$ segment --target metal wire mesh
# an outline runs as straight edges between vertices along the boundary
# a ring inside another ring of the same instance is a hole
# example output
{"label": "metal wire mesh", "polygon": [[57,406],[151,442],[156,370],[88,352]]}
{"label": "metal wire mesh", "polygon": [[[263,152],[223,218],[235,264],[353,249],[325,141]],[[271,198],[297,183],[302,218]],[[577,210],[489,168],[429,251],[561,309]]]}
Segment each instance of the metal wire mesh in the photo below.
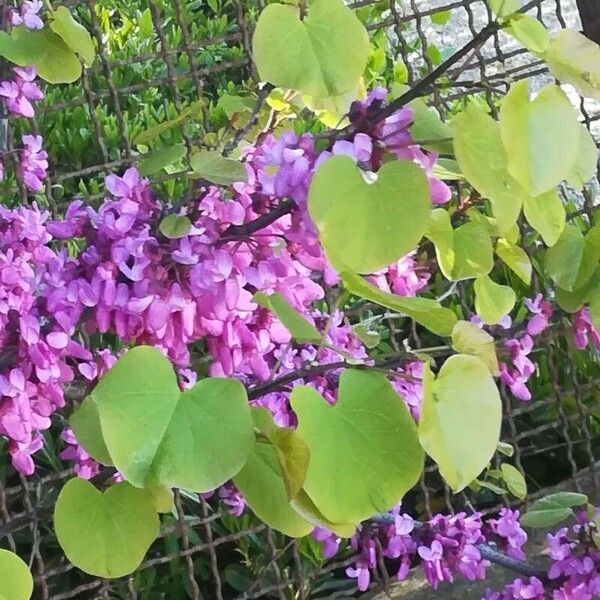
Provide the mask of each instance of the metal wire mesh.
{"label": "metal wire mesh", "polygon": [[[124,27],[129,5],[111,1],[77,0],[68,3],[95,37],[99,56],[93,67],[85,69],[81,81],[62,88],[59,96],[50,86],[32,128],[44,135],[52,162],[45,200],[54,211],[72,192],[83,189],[91,200],[102,197],[102,176],[140,160],[134,140],[138,132],[170,117],[165,108],[168,100],[180,111],[200,97],[214,100],[228,79],[239,83],[254,79],[251,57],[251,30],[262,5],[251,0],[237,0],[226,4],[227,24],[201,28],[195,26],[194,11],[181,0],[146,0],[151,21],[145,51],[131,56],[125,40],[120,48],[106,47],[106,23]],[[174,514],[163,517],[161,532],[142,565],[132,576],[111,582],[85,575],[65,559],[53,534],[51,516],[58,490],[72,473],[40,470],[34,478],[3,474],[6,485],[0,487],[0,545],[16,551],[30,562],[36,581],[36,598],[59,600],[74,598],[163,598],[157,590],[169,590],[170,596],[220,600],[349,598],[356,595],[353,582],[338,576],[352,560],[350,550],[323,567],[311,540],[289,540],[248,515],[234,519],[217,499],[176,492]],[[567,330],[559,323],[548,332],[536,351],[539,385],[533,402],[519,403],[503,390],[504,416],[502,439],[514,445],[516,466],[525,473],[534,498],[545,486],[576,478],[580,470],[590,467],[594,486],[598,486],[593,468],[600,453],[600,428],[597,417],[600,398],[600,366],[596,357],[573,350]],[[407,67],[409,85],[434,68],[434,48],[459,48],[493,19],[483,0],[463,0],[450,3],[438,0],[380,3],[362,0],[351,5],[357,10],[381,9],[381,17],[370,29],[383,32],[395,54]],[[431,100],[444,117],[471,96],[484,100],[493,112],[512,80],[533,76],[539,84],[550,78],[539,60],[515,45],[503,32],[498,32],[434,84]],[[484,489],[453,496],[432,463],[427,465],[420,484],[405,499],[407,508],[420,517],[473,505],[486,512],[497,508],[498,498]],[[570,23],[578,27],[575,0],[540,0],[534,12],[552,31]],[[203,144],[211,128],[205,107],[194,122],[182,126],[181,134],[188,151]],[[5,203],[31,201],[18,180],[8,179],[1,190]],[[578,99],[583,122],[596,134],[600,105]],[[29,125],[10,118],[5,148],[12,157],[13,142]],[[452,9],[451,26],[433,27],[430,16]],[[77,126],[79,138],[66,140],[64,132]],[[183,176],[181,171],[160,176],[158,182]],[[580,213],[590,209],[590,203],[581,201]],[[139,119],[140,107],[147,109]]]}

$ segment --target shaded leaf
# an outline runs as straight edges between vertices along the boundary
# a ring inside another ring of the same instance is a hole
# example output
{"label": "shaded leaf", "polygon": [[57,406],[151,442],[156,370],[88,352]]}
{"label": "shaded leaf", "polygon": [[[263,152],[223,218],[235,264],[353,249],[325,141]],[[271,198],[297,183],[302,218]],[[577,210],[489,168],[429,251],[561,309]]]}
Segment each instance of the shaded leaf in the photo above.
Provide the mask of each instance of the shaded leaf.
{"label": "shaded leaf", "polygon": [[237,160],[226,158],[216,151],[201,151],[193,154],[190,158],[190,164],[193,171],[193,176],[199,177],[205,179],[210,182],[220,185],[230,185],[237,182],[247,182],[247,173],[244,164]]}

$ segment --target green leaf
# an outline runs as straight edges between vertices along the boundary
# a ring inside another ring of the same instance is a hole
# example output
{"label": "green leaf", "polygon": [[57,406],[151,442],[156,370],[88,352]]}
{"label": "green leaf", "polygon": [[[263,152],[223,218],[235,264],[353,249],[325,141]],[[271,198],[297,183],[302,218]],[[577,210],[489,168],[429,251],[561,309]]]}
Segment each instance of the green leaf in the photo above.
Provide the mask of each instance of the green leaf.
{"label": "green leaf", "polygon": [[493,248],[489,233],[481,223],[469,222],[455,229],[452,228],[448,212],[443,209],[435,209],[431,214],[431,218],[426,235],[434,244],[438,263],[442,272],[448,279],[457,280],[472,278],[489,273],[493,267]]}
{"label": "green leaf", "polygon": [[579,228],[573,225],[566,224],[558,241],[555,245],[548,249],[545,255],[545,266],[552,278],[558,286],[572,292],[577,279],[579,267],[581,263],[583,255],[585,243],[584,237]]}
{"label": "green leaf", "polygon": [[68,8],[64,6],[60,6],[50,13],[51,18],[50,27],[65,43],[72,51],[79,55],[86,65],[91,66],[94,62],[96,53],[94,43],[91,36],[85,28],[79,22],[75,20]]}
{"label": "green leaf", "polygon": [[519,14],[513,16],[509,21],[506,31],[519,41],[523,46],[535,54],[543,54],[548,48],[550,41],[550,36],[545,26],[537,18],[527,15]]}
{"label": "green leaf", "polygon": [[581,96],[600,100],[600,46],[575,29],[561,29],[552,36],[549,46],[543,58],[546,62],[552,74],[563,83],[571,84]]}
{"label": "green leaf", "polygon": [[117,483],[101,494],[89,481],[73,477],[62,489],[56,502],[54,514],[54,526],[58,541],[66,556],[74,565],[86,573],[102,578],[115,578],[127,575],[138,567],[159,531],[159,522],[152,496],[148,490],[138,489],[126,482]]}
{"label": "green leaf", "polygon": [[172,129],[184,123],[191,118],[200,114],[203,105],[203,101],[199,100],[182,110],[180,114],[177,118],[161,122],[154,126],[138,134],[134,139],[134,144],[144,144],[151,143],[163,133]]}
{"label": "green leaf", "polygon": [[418,442],[416,426],[406,406],[383,375],[369,371],[345,370],[340,377],[337,403],[332,406],[313,388],[303,385],[293,388],[290,403],[298,418],[297,433],[310,449],[310,459],[304,489],[321,513],[333,523],[357,523],[370,517],[377,512],[390,510],[418,480],[423,468],[423,452]]}
{"label": "green leaf", "polygon": [[435,177],[444,180],[460,180],[465,178],[457,161],[450,159],[439,158],[433,168],[432,173]]}
{"label": "green leaf", "polygon": [[464,112],[455,117],[453,122],[454,138],[454,149],[461,171],[480,194],[490,200],[501,236],[516,223],[523,203],[525,193],[519,184],[508,173],[508,157],[502,142],[499,124],[473,103],[469,103]]}
{"label": "green leaf", "polygon": [[5,549],[0,549],[0,597],[4,597],[8,600],[30,600],[33,590],[33,578],[25,562],[17,555]]}
{"label": "green leaf", "polygon": [[168,239],[179,239],[186,236],[190,231],[192,224],[190,220],[187,216],[174,214],[170,214],[163,218],[159,225],[160,232]]}
{"label": "green leaf", "polygon": [[305,491],[301,490],[300,494],[290,502],[295,511],[314,526],[328,529],[340,537],[350,538],[355,534],[356,530],[357,524],[353,523],[334,523],[328,520],[318,509]]}
{"label": "green leaf", "polygon": [[580,136],[579,147],[576,160],[570,172],[566,177],[567,182],[573,187],[578,190],[583,190],[585,185],[596,173],[598,161],[598,153],[595,142],[589,131],[583,124],[579,124]]}
{"label": "green leaf", "polygon": [[501,470],[504,481],[509,491],[516,497],[522,500],[525,500],[527,493],[527,484],[521,472],[513,466],[509,464],[501,464]]}
{"label": "green leaf", "polygon": [[161,148],[153,151],[145,158],[141,160],[138,166],[138,170],[141,176],[147,176],[152,175],[165,168],[178,162],[185,157],[187,151],[184,144],[174,144],[174,145]]}
{"label": "green leaf", "polygon": [[82,71],[81,63],[75,54],[63,40],[48,27],[41,30],[30,30],[23,26],[14,27],[10,35],[0,31],[0,55],[19,66],[35,65],[38,76],[51,84],[72,83],[80,78]]}
{"label": "green leaf", "polygon": [[409,129],[412,138],[426,149],[445,154],[453,154],[453,149],[452,142],[453,132],[450,126],[442,121],[435,109],[429,107],[424,100],[419,98],[409,103],[414,112],[413,122]]}
{"label": "green leaf", "polygon": [[147,489],[151,496],[156,512],[161,513],[168,513],[172,511],[174,507],[174,502],[173,491],[167,487],[163,486],[153,486]]}
{"label": "green leaf", "polygon": [[452,347],[456,352],[475,356],[481,359],[488,367],[493,376],[499,376],[499,371],[494,338],[489,334],[472,323],[465,321],[458,321],[454,327],[452,334]]}
{"label": "green leaf", "polygon": [[532,228],[539,232],[547,246],[553,246],[558,240],[566,223],[566,215],[564,207],[558,195],[557,191],[554,189],[537,197],[526,197],[524,203],[524,214],[528,222]]}
{"label": "green leaf", "polygon": [[138,23],[141,35],[145,38],[149,38],[152,37],[154,31],[153,26],[152,15],[150,10],[151,9],[147,8],[143,11]]}
{"label": "green leaf", "polygon": [[237,160],[226,158],[216,151],[200,151],[193,154],[190,158],[190,164],[193,171],[193,176],[202,178],[214,184],[227,186],[237,182],[247,182],[247,173],[244,164]]}
{"label": "green leaf", "polygon": [[106,446],[102,433],[99,414],[95,403],[92,397],[88,396],[83,401],[79,407],[69,419],[69,423],[76,437],[77,441],[93,459],[102,464],[108,466],[113,466],[113,462]]}
{"label": "green leaf", "polygon": [[501,260],[527,285],[531,284],[532,270],[532,265],[527,253],[521,247],[511,243],[505,239],[500,238],[497,242],[496,247],[496,253]]}
{"label": "green leaf", "polygon": [[381,341],[381,336],[378,331],[371,329],[367,326],[360,323],[352,326],[352,331],[354,335],[360,339],[367,348],[371,349],[377,347]]}
{"label": "green leaf", "polygon": [[[508,158],[508,171],[530,195],[535,197],[550,191],[569,175],[577,157],[580,138],[579,124],[575,110],[565,93],[557,85],[549,85],[543,88],[532,101],[529,96],[528,80],[524,80],[513,84],[503,100],[500,113],[500,127],[502,139]],[[548,127],[548,123],[553,123],[553,127]]]}
{"label": "green leaf", "polygon": [[419,425],[419,438],[424,449],[436,462],[444,479],[456,493],[463,489],[480,474],[489,462],[495,452],[499,439],[502,414],[500,395],[487,366],[478,357],[463,355],[453,355],[443,365],[435,380],[426,364],[424,374],[424,398]]}
{"label": "green leaf", "polygon": [[497,447],[497,451],[502,454],[508,457],[512,457],[514,454],[514,447],[510,444],[503,442],[498,442]]}
{"label": "green leaf", "polygon": [[253,426],[245,390],[239,380],[220,378],[203,379],[187,392],[180,393],[173,367],[160,351],[151,347],[141,346],[129,350],[100,381],[90,395],[96,404],[100,418],[105,443],[117,469],[135,486],[144,487],[162,485],[200,492],[210,491],[235,475],[246,462],[254,442]]}
{"label": "green leaf", "polygon": [[486,324],[493,325],[499,323],[502,318],[512,310],[516,301],[516,295],[514,290],[508,286],[498,284],[493,281],[486,275],[477,278],[474,283],[476,312]]}
{"label": "green leaf", "polygon": [[377,174],[377,181],[371,184],[366,182],[361,171],[351,158],[346,156],[333,156],[325,161],[318,169],[310,185],[308,201],[309,212],[320,234],[320,240],[331,263],[338,271],[349,270],[362,273],[371,273],[388,266],[414,249],[425,232],[431,211],[431,204],[427,179],[422,169],[413,162],[396,160],[386,163]]}
{"label": "green leaf", "polygon": [[353,89],[366,67],[369,53],[369,39],[365,29],[352,10],[345,6],[343,0],[314,0],[311,4],[306,18],[300,22],[297,9],[279,4],[270,4],[261,12],[253,38],[253,54],[261,79],[278,86],[295,89],[314,97],[328,97],[340,95]]}
{"label": "green leaf", "polygon": [[452,15],[452,10],[444,10],[435,13],[430,16],[431,20],[434,24],[443,26],[443,25],[447,24],[450,19]]}
{"label": "green leaf", "polygon": [[507,491],[506,490],[499,486],[487,481],[483,481],[477,480],[477,482],[480,486],[485,488],[488,489],[496,494],[500,495],[505,493]]}
{"label": "green leaf", "polygon": [[582,494],[569,492],[560,492],[545,497],[533,503],[531,507],[520,519],[522,525],[527,527],[540,528],[544,528],[553,526],[569,518],[574,515],[572,508],[586,504],[588,500],[586,496]]}
{"label": "green leaf", "polygon": [[342,272],[341,278],[344,285],[349,292],[386,307],[398,313],[406,315],[436,334],[442,336],[449,337],[457,320],[456,315],[450,309],[442,307],[437,301],[431,299],[419,297],[405,297],[390,293],[384,292],[356,274],[348,272]]}
{"label": "green leaf", "polygon": [[254,448],[247,462],[240,472],[233,479],[236,487],[240,490],[249,506],[256,515],[269,526],[291,537],[301,537],[308,534],[313,529],[313,525],[302,518],[290,505],[275,446],[270,443],[255,443]]}
{"label": "green leaf", "polygon": [[323,337],[313,324],[308,321],[301,315],[290,305],[282,294],[278,293],[273,293],[269,295],[258,291],[253,298],[255,302],[273,312],[290,333],[295,340],[304,343],[311,342],[317,344],[321,342]]}

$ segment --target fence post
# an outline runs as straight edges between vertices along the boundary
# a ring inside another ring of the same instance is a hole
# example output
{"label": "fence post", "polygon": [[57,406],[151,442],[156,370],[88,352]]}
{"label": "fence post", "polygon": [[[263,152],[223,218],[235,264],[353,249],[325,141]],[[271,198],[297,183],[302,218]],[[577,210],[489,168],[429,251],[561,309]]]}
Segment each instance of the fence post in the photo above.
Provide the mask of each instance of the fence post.
{"label": "fence post", "polygon": [[600,0],[577,0],[577,4],[583,28],[583,32],[588,38],[597,43],[600,44]]}

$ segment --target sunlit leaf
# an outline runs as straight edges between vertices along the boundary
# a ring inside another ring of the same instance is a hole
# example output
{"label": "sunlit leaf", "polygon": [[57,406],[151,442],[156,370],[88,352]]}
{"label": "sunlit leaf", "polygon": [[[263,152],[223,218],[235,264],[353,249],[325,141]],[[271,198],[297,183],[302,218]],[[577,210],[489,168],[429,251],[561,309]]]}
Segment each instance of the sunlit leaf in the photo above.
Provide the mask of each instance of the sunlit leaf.
{"label": "sunlit leaf", "polygon": [[406,406],[383,375],[369,371],[347,370],[341,374],[337,402],[332,406],[313,388],[303,385],[293,388],[290,402],[298,418],[298,434],[309,448],[310,458],[304,489],[321,513],[333,523],[357,523],[381,511],[390,510],[417,481],[423,469],[423,452],[418,442],[415,424]]}
{"label": "sunlit leaf", "polygon": [[467,321],[458,321],[454,327],[452,334],[452,347],[456,352],[475,356],[481,359],[488,367],[492,375],[499,376],[499,371],[494,338],[476,325]]}
{"label": "sunlit leaf", "polygon": [[536,54],[542,54],[547,50],[550,42],[550,36],[545,26],[536,17],[522,14],[512,16],[505,30],[514,37],[527,49]]}
{"label": "sunlit leaf", "polygon": [[526,285],[530,285],[532,274],[532,264],[526,252],[519,246],[501,238],[497,242],[495,250],[497,255]]}
{"label": "sunlit leaf", "polygon": [[532,228],[539,232],[547,246],[553,246],[558,240],[565,225],[566,215],[564,207],[558,195],[557,191],[554,189],[537,197],[526,197],[524,203],[524,214],[528,222]]}
{"label": "sunlit leaf", "polygon": [[348,270],[363,273],[371,273],[388,266],[414,249],[425,231],[431,210],[431,205],[428,182],[422,169],[410,161],[389,161],[381,168],[374,183],[367,183],[361,171],[351,158],[346,156],[333,156],[325,161],[318,169],[310,186],[308,202],[309,212],[320,234],[320,240],[330,261],[338,271]]}
{"label": "sunlit leaf", "polygon": [[569,291],[573,291],[582,259],[584,250],[585,242],[584,237],[579,228],[573,225],[566,224],[560,237],[556,244],[547,250],[545,257],[545,266],[552,278],[558,286]]}
{"label": "sunlit leaf", "polygon": [[515,292],[511,287],[499,284],[491,280],[489,276],[484,275],[477,278],[474,283],[476,312],[480,316],[484,323],[491,325],[499,323],[512,309],[516,301],[516,296]]}
{"label": "sunlit leaf", "polygon": [[98,410],[96,404],[91,396],[86,397],[78,408],[69,419],[69,423],[76,437],[77,441],[86,451],[92,458],[103,465],[112,466],[113,463],[103,438]]}
{"label": "sunlit leaf", "polygon": [[59,494],[54,510],[54,526],[58,541],[66,556],[73,564],[86,573],[99,577],[110,578],[122,577],[134,571],[140,564],[159,531],[159,520],[151,494],[148,490],[138,489],[126,482],[115,484],[102,494],[89,482],[77,477],[68,481]]}
{"label": "sunlit leaf", "polygon": [[7,600],[30,600],[33,590],[33,579],[30,571],[25,562],[17,555],[5,549],[0,549],[0,597],[4,597]]}
{"label": "sunlit leaf", "polygon": [[452,128],[446,123],[442,121],[437,112],[426,104],[424,100],[419,98],[411,102],[409,106],[413,109],[414,113],[413,122],[409,129],[411,136],[415,142],[427,149],[445,154],[453,154],[452,140],[453,134]]}
{"label": "sunlit leaf", "polygon": [[240,161],[223,157],[219,152],[213,151],[200,151],[193,154],[190,158],[190,165],[193,171],[193,176],[198,177],[219,185],[230,185],[237,182],[247,182],[247,174],[245,166]]}
{"label": "sunlit leaf", "polygon": [[314,0],[311,4],[305,19],[300,21],[297,8],[280,4],[270,4],[261,12],[253,38],[253,54],[261,79],[278,86],[295,89],[314,97],[332,97],[350,91],[356,84],[367,64],[369,49],[367,32],[352,10],[346,6],[342,0]]}
{"label": "sunlit leaf", "polygon": [[579,147],[576,160],[570,172],[566,177],[567,182],[573,187],[578,190],[582,190],[584,187],[596,173],[598,162],[598,153],[594,139],[586,127],[582,124],[579,125],[580,135]]}
{"label": "sunlit leaf", "polygon": [[435,380],[426,364],[424,374],[424,399],[419,424],[419,438],[424,449],[436,462],[444,479],[455,492],[462,490],[474,480],[488,464],[496,449],[499,439],[502,414],[500,395],[486,364],[475,356],[453,355],[443,365]]}
{"label": "sunlit leaf", "polygon": [[96,53],[94,43],[90,34],[73,16],[70,10],[64,6],[58,6],[56,9],[50,12],[51,19],[49,24],[51,29],[62,38],[66,45],[83,59],[87,66],[91,66],[94,62]]}

